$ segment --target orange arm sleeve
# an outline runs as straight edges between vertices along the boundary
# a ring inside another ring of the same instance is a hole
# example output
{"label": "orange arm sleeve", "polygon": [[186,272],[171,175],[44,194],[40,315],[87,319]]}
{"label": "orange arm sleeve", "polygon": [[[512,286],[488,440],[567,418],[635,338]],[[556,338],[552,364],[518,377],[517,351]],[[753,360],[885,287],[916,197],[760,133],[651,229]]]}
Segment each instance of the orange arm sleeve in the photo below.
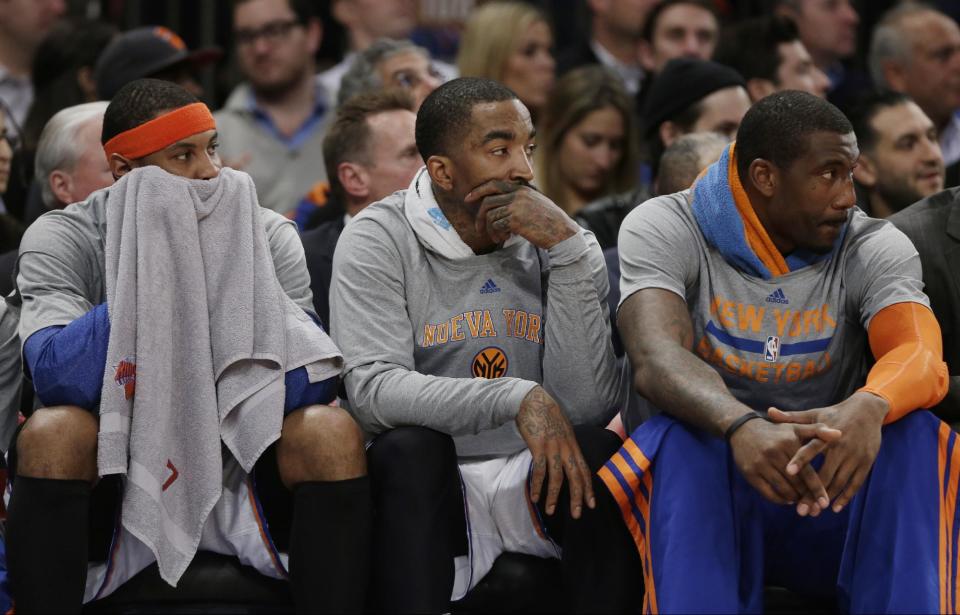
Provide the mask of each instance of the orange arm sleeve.
{"label": "orange arm sleeve", "polygon": [[915,409],[931,407],[940,402],[947,393],[949,382],[947,366],[942,359],[942,340],[940,327],[934,315],[930,309],[918,303],[906,302],[889,306],[878,312],[871,321],[868,332],[871,350],[877,361],[868,374],[865,386],[858,390],[872,393],[887,401],[890,409],[884,420],[884,424],[895,422]]}

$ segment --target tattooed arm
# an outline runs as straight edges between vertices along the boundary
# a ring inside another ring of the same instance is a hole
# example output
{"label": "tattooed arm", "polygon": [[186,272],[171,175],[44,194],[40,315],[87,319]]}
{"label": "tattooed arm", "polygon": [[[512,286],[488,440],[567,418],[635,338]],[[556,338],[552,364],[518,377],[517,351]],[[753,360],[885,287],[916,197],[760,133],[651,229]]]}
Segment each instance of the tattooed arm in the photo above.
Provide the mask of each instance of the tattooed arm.
{"label": "tattooed arm", "polygon": [[[648,288],[634,293],[622,303],[618,313],[618,324],[634,373],[634,383],[638,392],[658,407],[675,417],[720,437],[737,418],[751,411],[731,394],[719,374],[692,352],[693,336],[692,324],[685,301],[673,292],[657,288]],[[778,425],[760,420],[746,422],[731,438],[734,460],[749,483],[769,500],[781,504],[800,502],[797,512],[817,514],[826,506],[826,493],[820,479],[809,465],[797,475],[791,476],[785,472],[786,465],[804,442],[813,438],[834,441],[841,433],[820,425]]]}
{"label": "tattooed arm", "polygon": [[555,400],[541,386],[537,386],[525,396],[516,418],[518,429],[532,453],[531,498],[537,503],[541,495],[544,480],[547,479],[546,513],[553,515],[564,476],[569,483],[571,514],[574,518],[580,518],[584,501],[591,508],[595,507],[590,471],[577,444],[572,426]]}

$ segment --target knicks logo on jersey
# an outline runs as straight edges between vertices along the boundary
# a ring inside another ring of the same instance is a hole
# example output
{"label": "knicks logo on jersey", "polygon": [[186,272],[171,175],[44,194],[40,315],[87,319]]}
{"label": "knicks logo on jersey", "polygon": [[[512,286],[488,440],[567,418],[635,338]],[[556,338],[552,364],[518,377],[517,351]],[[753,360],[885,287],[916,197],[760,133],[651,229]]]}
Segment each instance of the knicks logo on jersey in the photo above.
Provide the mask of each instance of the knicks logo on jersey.
{"label": "knicks logo on jersey", "polygon": [[494,347],[487,347],[476,354],[472,361],[471,368],[474,377],[489,379],[493,379],[505,376],[508,369],[508,360],[505,354],[500,348]]}
{"label": "knicks logo on jersey", "polygon": [[135,393],[136,377],[136,366],[135,359],[128,358],[120,361],[116,368],[114,379],[117,385],[124,389],[124,398],[128,400],[132,399]]}

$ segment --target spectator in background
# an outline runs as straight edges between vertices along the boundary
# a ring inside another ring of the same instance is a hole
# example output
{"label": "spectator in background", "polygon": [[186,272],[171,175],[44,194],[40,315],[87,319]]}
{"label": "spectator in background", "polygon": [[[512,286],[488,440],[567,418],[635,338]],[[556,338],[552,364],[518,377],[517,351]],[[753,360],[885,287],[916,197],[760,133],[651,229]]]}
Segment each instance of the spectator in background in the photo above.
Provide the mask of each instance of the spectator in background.
{"label": "spectator in background", "polygon": [[853,97],[857,89],[869,85],[866,76],[850,73],[840,61],[850,58],[856,51],[859,16],[851,0],[776,0],[776,12],[794,21],[797,25],[801,40],[817,66],[828,76],[831,102],[840,104]]}
{"label": "spectator in background", "polygon": [[36,166],[38,179],[41,183],[42,201],[47,210],[61,209],[69,204],[84,200],[94,191],[112,185],[114,181],[101,141],[103,117],[108,101],[100,101],[65,108],[54,115],[43,130],[37,151]]}
{"label": "spectator in background", "polygon": [[97,59],[116,34],[115,27],[100,21],[67,19],[57,23],[37,49],[31,73],[34,92],[34,98],[23,127],[24,149],[32,156],[36,151],[41,132],[53,115],[65,108],[98,100],[94,71]]}
{"label": "spectator in background", "polygon": [[254,180],[261,205],[281,213],[291,210],[318,179],[323,179],[322,142],[325,122],[328,112],[328,96],[315,74],[315,54],[321,41],[321,23],[314,13],[314,3],[310,0],[236,0],[233,10],[233,31],[239,65],[248,81],[239,85],[231,94],[223,108],[215,114],[221,141],[221,154],[226,164],[247,171]]}
{"label": "spectator in background", "polygon": [[16,126],[22,126],[33,98],[33,86],[30,79],[30,72],[36,50],[54,25],[66,11],[66,2],[62,0],[0,0],[0,98],[8,107]]}
{"label": "spectator in background", "polygon": [[[8,116],[9,112],[4,104],[0,100],[0,198],[5,193],[11,177],[11,163],[15,152],[18,147],[18,135],[7,127]],[[0,252],[10,250],[18,245],[22,229],[11,216],[5,212],[0,211]]]}
{"label": "spectator in background", "polygon": [[725,31],[716,50],[713,60],[737,70],[745,80],[750,98],[754,102],[772,93],[783,90],[798,90],[805,91],[820,97],[825,97],[829,82],[824,72],[817,67],[800,39],[796,25],[787,17],[771,15],[742,21]]}
{"label": "spectator in background", "polygon": [[[114,181],[101,142],[103,115],[108,103],[101,101],[69,107],[56,113],[41,133],[36,155],[37,186],[30,196],[35,196],[35,200],[29,203],[25,213],[24,227],[28,226],[42,214],[54,209],[61,209],[71,203],[82,201],[94,191],[112,185]],[[0,257],[0,295],[5,295],[12,290],[12,274],[17,253],[17,245],[7,245]]]}
{"label": "spectator in background", "polygon": [[540,191],[573,218],[588,203],[604,196],[628,191],[637,184],[637,148],[634,140],[633,105],[619,78],[608,69],[598,66],[585,66],[569,72],[559,80],[551,93],[540,120],[537,138],[538,148],[535,154],[535,177]]}
{"label": "spectator in background", "polygon": [[203,98],[203,89],[197,80],[196,71],[220,59],[223,55],[219,48],[212,47],[191,52],[181,38],[174,32],[162,26],[147,26],[124,32],[116,37],[104,50],[97,61],[94,73],[98,97],[109,102],[121,87],[134,80],[149,77],[176,83],[198,98]]}
{"label": "spectator in background", "polygon": [[396,89],[365,93],[351,98],[338,108],[337,115],[324,138],[324,158],[330,183],[330,196],[325,210],[328,220],[301,236],[311,280],[314,305],[325,326],[329,325],[329,293],[333,256],[337,241],[346,224],[364,208],[399,190],[406,189],[423,162],[416,147],[414,102],[409,93]]}
{"label": "spectator in background", "polygon": [[337,103],[338,107],[351,98],[359,94],[382,90],[386,88],[398,87],[409,91],[413,98],[415,110],[419,108],[426,96],[440,85],[444,79],[427,50],[405,39],[399,40],[385,38],[378,40],[361,52],[354,54],[352,63],[341,79]]}
{"label": "spectator in background", "polygon": [[905,94],[886,91],[867,96],[848,114],[855,131],[860,152],[858,164],[853,172],[860,195],[858,203],[870,216],[885,218],[926,197],[941,191],[944,186],[944,162],[938,142],[936,127],[922,109]]}
{"label": "spectator in background", "polygon": [[666,148],[682,135],[703,132],[713,132],[721,134],[730,140],[734,138],[741,120],[751,105],[743,78],[731,68],[714,62],[688,58],[680,58],[669,61],[652,85],[645,102],[643,117],[645,122],[644,134],[647,141],[648,153],[654,180],[657,174],[660,157]]}
{"label": "spectator in background", "polygon": [[600,64],[611,70],[621,78],[628,93],[634,96],[640,91],[645,74],[637,55],[637,48],[645,21],[649,13],[660,0],[588,0],[587,4],[592,16],[589,38],[557,54],[558,73],[562,75],[575,68],[585,65]]}
{"label": "spectator in background", "polygon": [[660,162],[657,186],[657,194],[662,195],[676,193],[690,188],[701,172],[708,166],[716,161],[729,144],[729,140],[720,134],[709,132],[685,134],[676,140],[665,150]]}
{"label": "spectator in background", "polygon": [[496,2],[485,3],[472,13],[467,23],[461,40],[457,63],[461,76],[483,77],[499,81],[515,92],[531,113],[536,122],[554,84],[555,61],[552,54],[553,38],[552,31],[545,15],[533,6],[520,2]]}
{"label": "spectator in background", "polygon": [[[331,7],[333,18],[343,26],[347,33],[349,49],[340,63],[319,74],[319,79],[329,97],[329,103],[332,107],[349,98],[338,95],[343,77],[351,67],[357,55],[365,51],[376,41],[383,38],[398,39],[408,39],[418,23],[417,4],[415,0],[333,0]],[[457,76],[456,68],[444,62],[433,60],[432,67],[435,71],[438,84]]]}
{"label": "spectator in background", "polygon": [[651,10],[644,24],[639,45],[639,56],[644,69],[651,74],[658,74],[668,61],[675,58],[685,57],[709,60],[717,43],[719,28],[719,22],[713,5],[705,0],[664,0]]}
{"label": "spectator in background", "polygon": [[916,102],[937,128],[942,154],[947,166],[947,186],[953,186],[960,182],[960,118],[956,115],[960,106],[960,29],[952,18],[926,5],[904,4],[885,14],[873,32],[869,55],[870,69],[875,82],[878,86],[905,93]]}

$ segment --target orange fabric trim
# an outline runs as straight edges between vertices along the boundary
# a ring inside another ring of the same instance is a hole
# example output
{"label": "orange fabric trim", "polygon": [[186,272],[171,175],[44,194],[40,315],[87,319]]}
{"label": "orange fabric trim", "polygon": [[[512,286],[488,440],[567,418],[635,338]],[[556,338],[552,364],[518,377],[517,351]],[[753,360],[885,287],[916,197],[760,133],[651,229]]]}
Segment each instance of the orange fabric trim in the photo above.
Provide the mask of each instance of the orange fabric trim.
{"label": "orange fabric trim", "polygon": [[760,222],[742,184],[737,171],[735,148],[735,143],[731,143],[729,153],[728,181],[736,206],[744,225],[744,231],[747,242],[760,260],[769,270],[774,277],[786,274],[790,271],[784,258],[779,251]]}
{"label": "orange fabric trim", "polygon": [[145,123],[117,135],[111,139],[103,146],[109,161],[113,154],[118,154],[130,160],[138,159],[163,149],[184,138],[203,132],[216,129],[216,122],[205,103],[198,102],[180,108],[155,118]]}
{"label": "orange fabric trim", "polygon": [[954,595],[952,579],[956,576],[957,571],[954,565],[955,559],[955,549],[952,540],[952,525],[956,510],[958,486],[960,479],[960,446],[955,445],[950,461],[949,477],[945,502],[946,512],[946,522],[949,528],[947,539],[947,575],[944,580],[947,586],[946,591],[947,602],[945,612],[956,612],[956,596]]}
{"label": "orange fabric trim", "polygon": [[949,386],[948,368],[942,359],[942,340],[940,327],[932,311],[921,303],[903,302],[886,307],[877,313],[870,322],[868,333],[871,350],[877,362],[869,372],[865,386],[858,390],[875,394],[888,402],[890,408],[883,424],[892,423],[918,408],[928,408],[940,402],[946,394]]}
{"label": "orange fabric trim", "polygon": [[[651,614],[656,615],[658,612],[654,573],[652,563],[652,548],[649,540],[645,541],[646,561],[644,568],[646,578],[645,585],[645,594],[649,595],[649,609]],[[646,524],[646,532],[647,536],[651,536],[651,525],[652,517],[650,511],[653,493],[653,480],[651,471],[644,472],[643,481],[649,495],[649,499],[645,500],[641,497],[639,497],[641,512]]]}
{"label": "orange fabric trim", "polygon": [[650,466],[652,464],[632,439],[628,438],[624,443],[622,450],[623,452],[628,454],[634,462],[642,471],[646,472]]}
{"label": "orange fabric trim", "polygon": [[939,612],[943,613],[947,602],[948,584],[947,566],[948,550],[947,539],[950,534],[946,513],[946,505],[945,494],[943,485],[945,473],[947,469],[947,449],[951,430],[945,423],[941,423],[939,430],[938,465],[938,486],[940,498],[939,503],[939,547],[938,551],[939,559]]}
{"label": "orange fabric trim", "polygon": [[629,498],[633,495],[625,493],[616,478],[610,470],[604,466],[598,472],[598,477],[602,480],[617,502],[620,508],[622,516],[642,558],[643,550],[644,538],[637,521],[632,514]]}

